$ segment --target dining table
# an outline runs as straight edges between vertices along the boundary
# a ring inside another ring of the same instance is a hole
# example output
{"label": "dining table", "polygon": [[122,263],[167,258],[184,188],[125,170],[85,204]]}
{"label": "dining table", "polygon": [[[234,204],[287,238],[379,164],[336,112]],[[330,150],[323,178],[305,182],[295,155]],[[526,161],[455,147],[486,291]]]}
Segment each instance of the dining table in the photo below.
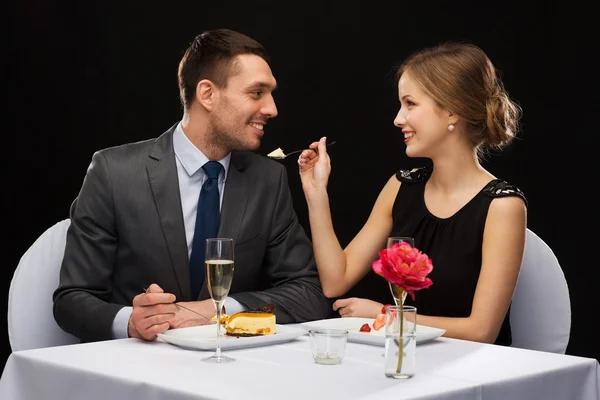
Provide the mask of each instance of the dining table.
{"label": "dining table", "polygon": [[383,346],[348,341],[341,364],[324,365],[314,362],[308,335],[303,334],[292,340],[249,347],[223,349],[223,353],[234,358],[233,362],[222,364],[207,363],[202,360],[215,350],[201,350],[178,346],[160,339],[149,341],[129,338],[16,351],[9,356],[0,380],[0,400],[59,400],[82,399],[95,400],[116,399],[139,400],[159,399],[180,400],[203,399],[379,399],[404,399],[551,400],[600,400],[600,369],[597,359],[439,337],[416,346],[416,374],[409,379],[394,379],[384,376]]}

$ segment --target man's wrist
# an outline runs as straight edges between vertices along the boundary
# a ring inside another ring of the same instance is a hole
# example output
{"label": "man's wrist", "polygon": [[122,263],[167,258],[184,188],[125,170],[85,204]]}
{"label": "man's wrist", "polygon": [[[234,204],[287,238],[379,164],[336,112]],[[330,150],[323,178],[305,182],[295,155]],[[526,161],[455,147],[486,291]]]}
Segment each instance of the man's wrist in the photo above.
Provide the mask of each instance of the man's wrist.
{"label": "man's wrist", "polygon": [[125,338],[132,337],[130,333],[130,327],[132,311],[132,306],[125,306],[120,309],[114,317],[111,329],[112,331],[112,339],[121,339]]}
{"label": "man's wrist", "polygon": [[138,333],[133,322],[133,319],[131,315],[128,322],[128,326],[127,333],[129,338],[131,338],[138,337]]}

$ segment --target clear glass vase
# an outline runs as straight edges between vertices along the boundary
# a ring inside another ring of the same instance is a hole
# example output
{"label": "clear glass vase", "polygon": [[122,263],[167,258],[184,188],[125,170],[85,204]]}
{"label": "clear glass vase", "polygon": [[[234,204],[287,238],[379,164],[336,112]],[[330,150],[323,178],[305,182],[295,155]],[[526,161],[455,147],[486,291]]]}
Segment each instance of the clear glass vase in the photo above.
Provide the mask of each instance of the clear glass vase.
{"label": "clear glass vase", "polygon": [[402,379],[411,378],[416,373],[416,308],[413,306],[391,306],[386,309],[385,328],[386,338],[384,356],[384,371],[386,377],[397,379]]}

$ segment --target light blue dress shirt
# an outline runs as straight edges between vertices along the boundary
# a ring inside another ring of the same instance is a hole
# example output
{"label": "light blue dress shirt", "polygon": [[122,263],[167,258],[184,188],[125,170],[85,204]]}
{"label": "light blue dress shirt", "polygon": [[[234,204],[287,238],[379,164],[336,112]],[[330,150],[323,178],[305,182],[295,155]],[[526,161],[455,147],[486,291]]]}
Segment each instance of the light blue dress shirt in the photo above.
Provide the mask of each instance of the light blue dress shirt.
{"label": "light blue dress shirt", "polygon": [[[173,144],[176,157],[176,163],[185,230],[188,248],[188,260],[191,255],[198,201],[201,188],[208,176],[201,167],[210,160],[185,136],[180,122],[173,133]],[[112,335],[114,339],[128,338],[128,323],[132,310],[132,306],[125,306],[117,313],[112,326]],[[218,181],[220,196],[220,204],[222,204],[224,190],[231,157],[231,153],[219,161],[223,166]],[[227,313],[231,314],[247,309],[242,304],[229,296],[225,301]]]}

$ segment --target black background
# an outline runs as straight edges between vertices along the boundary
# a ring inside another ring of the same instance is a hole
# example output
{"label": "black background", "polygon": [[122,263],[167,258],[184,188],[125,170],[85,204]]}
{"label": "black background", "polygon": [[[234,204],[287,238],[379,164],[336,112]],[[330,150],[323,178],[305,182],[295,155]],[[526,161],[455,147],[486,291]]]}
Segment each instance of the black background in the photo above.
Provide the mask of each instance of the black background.
{"label": "black background", "polygon": [[[176,75],[179,60],[192,38],[204,29],[224,27],[240,31],[260,41],[272,57],[272,69],[280,87],[274,94],[280,115],[267,126],[261,155],[279,147],[289,152],[323,136],[339,142],[330,149],[333,168],[329,189],[334,223],[341,245],[346,245],[363,225],[382,186],[398,168],[414,166],[417,161],[405,157],[402,134],[392,123],[399,106],[393,79],[393,67],[413,51],[448,40],[462,40],[480,45],[501,72],[507,91],[524,109],[520,138],[501,155],[491,155],[483,165],[496,175],[523,189],[529,201],[528,226],[552,247],[562,266],[571,292],[572,328],[568,354],[600,359],[600,349],[593,326],[598,314],[596,241],[597,213],[592,192],[596,184],[597,101],[595,97],[595,63],[584,62],[584,54],[593,51],[595,25],[584,21],[592,13],[573,2],[445,2],[310,1],[200,2],[117,2],[9,1],[2,77],[4,84],[2,174],[2,208],[4,225],[2,311],[6,311],[10,281],[22,254],[46,228],[67,217],[69,206],[78,192],[93,152],[101,148],[158,136],[181,117]],[[294,158],[285,159],[298,216],[308,232],[307,213]],[[3,365],[10,352],[5,318],[0,326],[0,361]]]}

